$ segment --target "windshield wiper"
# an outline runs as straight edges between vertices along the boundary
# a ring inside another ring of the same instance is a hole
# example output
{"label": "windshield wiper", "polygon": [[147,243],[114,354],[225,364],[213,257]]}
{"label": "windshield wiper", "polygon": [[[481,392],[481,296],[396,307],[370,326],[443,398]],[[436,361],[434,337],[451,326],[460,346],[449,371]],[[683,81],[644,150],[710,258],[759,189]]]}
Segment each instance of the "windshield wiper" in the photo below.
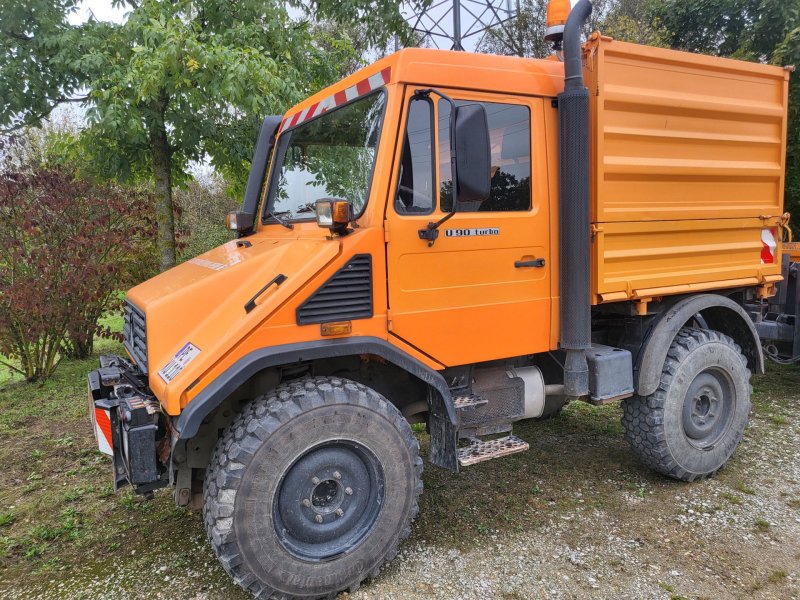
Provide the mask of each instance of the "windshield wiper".
{"label": "windshield wiper", "polygon": [[315,202],[311,202],[298,207],[294,212],[297,214],[315,211],[315,207],[316,203]]}
{"label": "windshield wiper", "polygon": [[293,224],[283,220],[279,215],[287,214],[292,211],[281,211],[277,212],[269,210],[266,213],[267,218],[271,218],[284,227],[291,230],[293,229]]}

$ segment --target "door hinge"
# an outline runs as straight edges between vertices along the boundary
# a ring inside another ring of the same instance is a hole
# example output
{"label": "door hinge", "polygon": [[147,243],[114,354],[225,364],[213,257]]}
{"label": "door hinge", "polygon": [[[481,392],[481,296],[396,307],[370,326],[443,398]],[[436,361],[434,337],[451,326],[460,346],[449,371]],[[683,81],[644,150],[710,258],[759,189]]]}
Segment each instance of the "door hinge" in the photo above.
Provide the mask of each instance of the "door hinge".
{"label": "door hinge", "polygon": [[385,243],[389,243],[389,221],[385,219],[384,224],[384,239]]}
{"label": "door hinge", "polygon": [[386,313],[387,321],[387,329],[388,331],[392,331],[392,320],[391,313],[390,309],[387,309]]}

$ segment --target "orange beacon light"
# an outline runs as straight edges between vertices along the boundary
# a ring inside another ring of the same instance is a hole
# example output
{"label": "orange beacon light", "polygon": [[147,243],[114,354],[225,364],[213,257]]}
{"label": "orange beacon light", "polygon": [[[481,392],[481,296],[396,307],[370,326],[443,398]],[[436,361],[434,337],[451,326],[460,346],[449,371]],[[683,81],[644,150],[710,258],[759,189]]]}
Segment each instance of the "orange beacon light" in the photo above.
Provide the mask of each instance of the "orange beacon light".
{"label": "orange beacon light", "polygon": [[563,36],[566,23],[572,9],[571,0],[550,0],[547,9],[547,26],[545,36],[545,40],[553,42],[562,42]]}

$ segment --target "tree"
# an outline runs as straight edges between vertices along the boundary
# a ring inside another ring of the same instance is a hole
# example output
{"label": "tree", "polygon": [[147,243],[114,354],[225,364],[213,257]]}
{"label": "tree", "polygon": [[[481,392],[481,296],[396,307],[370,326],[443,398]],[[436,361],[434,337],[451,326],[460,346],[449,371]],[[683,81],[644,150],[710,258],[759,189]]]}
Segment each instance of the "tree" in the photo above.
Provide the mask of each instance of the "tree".
{"label": "tree", "polygon": [[[535,58],[545,58],[552,54],[552,44],[544,39],[546,29],[548,0],[522,0],[519,5],[519,10],[514,19],[489,31],[479,47],[480,51],[485,52]],[[657,0],[593,0],[594,9],[585,29],[586,34],[599,30],[617,39],[653,45],[665,45],[663,29],[654,18],[652,6]]]}
{"label": "tree", "polygon": [[546,27],[546,17],[548,0],[522,0],[519,4],[519,9],[516,16],[509,22],[488,31],[477,49],[482,52],[536,58],[544,58],[552,54],[552,44],[544,39]]}
{"label": "tree", "polygon": [[656,13],[660,0],[615,0],[611,5],[600,27],[602,33],[618,40],[648,45],[664,47],[668,45],[668,32],[661,22]]}
{"label": "tree", "polygon": [[[352,50],[344,40],[333,54],[315,42],[308,19],[312,16],[339,22],[371,23],[368,40],[376,43],[406,29],[397,3],[386,0],[321,0],[310,3],[254,0],[114,0],[115,5],[129,7],[126,20],[120,25],[93,20],[73,27],[67,20],[80,0],[0,0],[0,51],[5,58],[0,67],[0,125],[9,128],[38,124],[61,102],[84,102],[90,126],[83,139],[104,173],[118,178],[153,177],[157,201],[158,247],[162,270],[174,265],[176,256],[172,190],[174,183],[186,180],[189,163],[209,157],[213,166],[242,180],[261,118],[267,114],[280,114],[291,104],[336,78],[340,60],[352,58]],[[307,11],[305,19],[292,19],[287,9],[288,5]]]}

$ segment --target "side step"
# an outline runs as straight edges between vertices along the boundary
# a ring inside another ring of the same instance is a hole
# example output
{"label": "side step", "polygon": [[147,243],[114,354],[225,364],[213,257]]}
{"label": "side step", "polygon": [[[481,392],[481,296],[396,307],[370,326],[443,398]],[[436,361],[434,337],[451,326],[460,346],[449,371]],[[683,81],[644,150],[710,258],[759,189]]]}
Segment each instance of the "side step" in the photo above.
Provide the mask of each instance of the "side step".
{"label": "side step", "polygon": [[453,400],[454,408],[457,410],[461,410],[481,406],[488,404],[488,400],[478,394],[466,392],[462,392],[462,394],[455,396]]}
{"label": "side step", "polygon": [[474,441],[468,446],[458,449],[458,461],[461,466],[469,466],[482,462],[529,450],[529,444],[523,440],[512,434],[508,436],[487,441],[479,440]]}

